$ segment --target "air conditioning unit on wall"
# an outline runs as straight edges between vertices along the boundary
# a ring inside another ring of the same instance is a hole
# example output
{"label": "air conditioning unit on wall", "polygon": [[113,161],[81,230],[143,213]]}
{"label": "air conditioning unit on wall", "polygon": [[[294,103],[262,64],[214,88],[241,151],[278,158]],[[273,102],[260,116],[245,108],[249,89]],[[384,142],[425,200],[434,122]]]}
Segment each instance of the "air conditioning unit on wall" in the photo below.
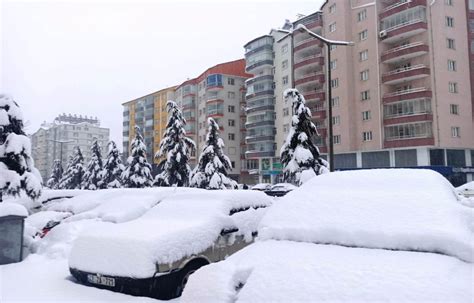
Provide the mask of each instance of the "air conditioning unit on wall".
{"label": "air conditioning unit on wall", "polygon": [[387,31],[383,30],[384,31],[380,31],[379,34],[379,38],[383,39],[387,37]]}

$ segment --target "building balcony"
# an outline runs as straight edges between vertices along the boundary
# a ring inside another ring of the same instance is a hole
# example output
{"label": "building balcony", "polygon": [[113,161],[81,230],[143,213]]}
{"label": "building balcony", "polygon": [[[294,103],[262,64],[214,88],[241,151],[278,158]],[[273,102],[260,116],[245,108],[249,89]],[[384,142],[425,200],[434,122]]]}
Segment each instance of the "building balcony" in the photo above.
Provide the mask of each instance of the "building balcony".
{"label": "building balcony", "polygon": [[294,44],[294,52],[297,52],[304,49],[311,47],[317,47],[321,48],[323,43],[316,39],[311,37],[312,38],[305,39]]}
{"label": "building balcony", "polygon": [[405,45],[390,49],[386,51],[382,54],[381,59],[383,63],[388,63],[390,64],[395,63],[416,57],[429,53],[429,46],[421,42],[411,43],[412,44]]}
{"label": "building balcony", "polygon": [[259,46],[246,52],[245,55],[248,56],[249,56],[256,53],[263,51],[273,51],[273,45],[271,44],[265,44],[260,46]]}
{"label": "building balcony", "polygon": [[212,111],[207,113],[207,117],[216,118],[222,117],[224,116],[224,112],[222,111]]}
{"label": "building balcony", "polygon": [[246,130],[248,130],[252,128],[263,126],[274,126],[274,120],[262,120],[264,121],[260,121],[246,122],[245,125]]}
{"label": "building balcony", "polygon": [[246,144],[258,142],[263,142],[268,141],[273,142],[275,139],[275,135],[256,135],[254,136],[248,136],[245,138],[245,142]]}
{"label": "building balcony", "polygon": [[385,43],[396,43],[426,31],[427,29],[427,25],[426,20],[420,19],[416,19],[381,31],[379,34],[380,39]]}
{"label": "building balcony", "polygon": [[206,103],[224,103],[224,100],[217,97],[209,97],[206,101]]}
{"label": "building balcony", "polygon": [[408,138],[404,139],[388,140],[384,141],[384,148],[394,148],[407,147],[426,146],[430,146],[434,145],[435,141],[433,137],[426,137],[424,138]]}
{"label": "building balcony", "polygon": [[321,90],[311,91],[306,92],[302,92],[306,102],[315,102],[323,100],[325,100],[325,92],[322,88]]}
{"label": "building balcony", "polygon": [[261,91],[246,95],[246,100],[248,101],[246,102],[251,101],[255,98],[263,96],[267,96],[272,97],[274,96],[274,90],[264,90],[266,91]]}
{"label": "building balcony", "polygon": [[[314,31],[314,29],[317,29],[322,27],[323,26],[323,22],[321,18],[318,19],[304,24],[306,27],[307,28]],[[295,31],[295,36],[302,34],[304,34],[304,32],[299,31]]]}
{"label": "building balcony", "polygon": [[433,115],[430,113],[414,113],[414,114],[402,116],[390,117],[384,117],[384,122],[383,122],[385,126],[389,125],[402,124],[407,123],[420,122],[433,121]]}
{"label": "building balcony", "polygon": [[273,66],[273,60],[271,59],[265,59],[267,60],[263,60],[255,62],[254,62],[248,65],[246,65],[245,69],[247,73],[252,73],[256,74],[261,70],[267,68],[271,69]]}
{"label": "building balcony", "polygon": [[254,106],[250,107],[246,107],[245,109],[245,113],[247,114],[256,112],[261,111],[265,111],[272,110],[272,112],[275,108],[274,109],[274,104],[261,104]]}
{"label": "building balcony", "polygon": [[313,82],[324,83],[325,81],[325,74],[321,71],[319,72],[315,72],[306,74],[300,78],[295,81],[295,85],[301,85],[309,82]]}
{"label": "building balcony", "polygon": [[430,75],[430,70],[427,66],[423,65],[417,65],[405,68],[391,71],[382,75],[382,83],[392,85],[419,79],[426,77]]}
{"label": "building balcony", "polygon": [[245,154],[246,159],[260,158],[263,157],[274,157],[275,155],[275,151],[260,151],[253,150],[249,151],[246,151]]}
{"label": "building balcony", "polygon": [[196,105],[194,102],[190,102],[192,103],[188,103],[182,104],[182,109],[185,110],[190,109],[194,109]]}
{"label": "building balcony", "polygon": [[314,120],[315,119],[321,120],[326,118],[326,110],[323,108],[310,108],[311,112],[311,116]]}
{"label": "building balcony", "polygon": [[421,88],[417,88],[406,90],[389,93],[384,94],[383,98],[382,99],[383,103],[388,103],[406,100],[408,100],[420,98],[431,98],[432,96],[432,92],[426,88],[424,87],[419,87]]}
{"label": "building balcony", "polygon": [[274,80],[274,76],[272,75],[260,75],[246,80],[245,82],[246,86],[249,86],[255,83],[263,81],[269,81],[273,82]]}
{"label": "building balcony", "polygon": [[388,6],[381,11],[378,18],[382,19],[405,10],[415,7],[420,6],[425,6],[427,5],[426,0],[409,0],[411,1],[404,0],[400,0]]}
{"label": "building balcony", "polygon": [[294,68],[295,70],[301,67],[313,64],[318,65],[324,65],[324,57],[321,52],[318,54],[309,56],[301,58],[295,60]]}

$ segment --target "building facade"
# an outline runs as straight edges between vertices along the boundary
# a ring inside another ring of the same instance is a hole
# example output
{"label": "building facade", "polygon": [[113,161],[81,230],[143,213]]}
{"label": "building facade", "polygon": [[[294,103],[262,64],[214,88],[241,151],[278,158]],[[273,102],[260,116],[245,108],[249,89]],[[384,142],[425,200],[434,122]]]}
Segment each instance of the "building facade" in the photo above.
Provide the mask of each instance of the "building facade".
{"label": "building facade", "polygon": [[175,93],[176,101],[182,110],[187,122],[186,129],[187,135],[195,141],[197,146],[196,153],[191,156],[191,165],[195,166],[205,143],[208,126],[206,118],[213,118],[220,125],[220,135],[225,144],[225,152],[230,158],[232,165],[230,176],[241,183],[246,182],[248,169],[244,158],[245,144],[245,110],[244,105],[245,81],[250,75],[245,72],[245,61],[241,59],[216,65],[208,69],[196,78],[187,80],[177,87]]}
{"label": "building facade", "polygon": [[155,92],[139,98],[123,103],[123,157],[125,161],[130,153],[130,144],[135,135],[135,126],[139,126],[141,130],[147,150],[147,161],[153,165],[154,169],[161,159],[154,157],[159,149],[159,145],[163,134],[166,128],[167,120],[167,113],[166,104],[168,100],[174,100],[175,85]]}
{"label": "building facade", "polygon": [[73,154],[73,150],[75,146],[79,146],[84,156],[84,163],[86,166],[91,157],[90,148],[94,139],[97,139],[102,151],[103,157],[106,154],[110,133],[109,129],[101,127],[98,119],[79,116],[62,114],[57,117],[52,123],[43,123],[39,129],[31,135],[32,151],[32,155],[35,162],[35,166],[40,172],[44,183],[49,179],[54,161],[60,159],[64,170],[66,168],[69,156]]}
{"label": "building facade", "polygon": [[[274,92],[276,127],[275,146],[276,152],[272,162],[277,162],[282,141],[290,124],[288,106],[278,97],[292,78],[294,86],[304,95],[320,134],[314,139],[324,157],[328,149],[327,127],[330,118],[333,125],[333,138],[335,154],[335,169],[346,169],[392,167],[428,167],[440,171],[456,185],[473,179],[474,141],[473,114],[473,47],[474,17],[472,1],[383,0],[328,0],[321,6],[321,11],[298,19],[293,23],[293,27],[302,24],[314,32],[333,40],[354,41],[354,46],[339,46],[331,48],[331,63],[326,63],[327,48],[304,32],[295,31],[293,36],[279,41],[273,40],[273,51],[261,56],[267,71],[272,70]],[[287,43],[290,47],[291,60],[281,55]],[[333,117],[327,117],[328,101],[333,105]],[[327,85],[332,87],[332,100],[326,100]],[[471,69],[461,67],[468,59],[471,64]],[[292,71],[286,75],[282,71],[286,65]],[[327,80],[327,68],[331,68],[332,78]],[[248,66],[252,58],[246,55]],[[260,169],[259,175],[266,173]]]}

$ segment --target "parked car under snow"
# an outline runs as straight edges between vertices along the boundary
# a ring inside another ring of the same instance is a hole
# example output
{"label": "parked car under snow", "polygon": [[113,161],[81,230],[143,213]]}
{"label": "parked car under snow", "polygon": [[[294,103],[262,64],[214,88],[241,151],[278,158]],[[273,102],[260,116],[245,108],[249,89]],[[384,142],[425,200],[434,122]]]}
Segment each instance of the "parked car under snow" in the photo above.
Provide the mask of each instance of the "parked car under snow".
{"label": "parked car under snow", "polygon": [[258,229],[259,237],[256,242],[223,261],[198,270],[187,283],[180,302],[317,302],[321,301],[340,302],[472,302],[474,295],[474,248],[473,209],[460,204],[451,184],[439,174],[428,170],[382,169],[339,172],[325,174],[314,178],[290,193],[269,209],[263,218]]}
{"label": "parked car under snow", "polygon": [[282,197],[291,191],[297,188],[295,185],[288,183],[279,183],[270,187],[269,189],[265,190],[265,193],[270,196]]}
{"label": "parked car under snow", "polygon": [[271,199],[261,192],[240,190],[214,191],[180,188],[173,194],[163,198],[159,203],[138,219],[119,224],[102,224],[100,230],[90,229],[83,232],[74,243],[69,260],[70,272],[79,282],[86,285],[134,295],[147,296],[162,299],[170,299],[180,295],[190,275],[200,267],[223,259],[253,242],[256,235],[257,226],[266,209],[271,203]]}

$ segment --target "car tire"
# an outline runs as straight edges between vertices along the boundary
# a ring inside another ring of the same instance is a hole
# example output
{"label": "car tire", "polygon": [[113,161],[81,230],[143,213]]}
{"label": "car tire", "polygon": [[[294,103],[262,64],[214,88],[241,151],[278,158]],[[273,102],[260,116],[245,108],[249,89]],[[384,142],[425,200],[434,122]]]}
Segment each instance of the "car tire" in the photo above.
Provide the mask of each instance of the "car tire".
{"label": "car tire", "polygon": [[210,263],[203,259],[197,259],[188,263],[184,268],[180,270],[176,280],[176,284],[175,297],[180,297],[187,283],[190,276],[201,267]]}

